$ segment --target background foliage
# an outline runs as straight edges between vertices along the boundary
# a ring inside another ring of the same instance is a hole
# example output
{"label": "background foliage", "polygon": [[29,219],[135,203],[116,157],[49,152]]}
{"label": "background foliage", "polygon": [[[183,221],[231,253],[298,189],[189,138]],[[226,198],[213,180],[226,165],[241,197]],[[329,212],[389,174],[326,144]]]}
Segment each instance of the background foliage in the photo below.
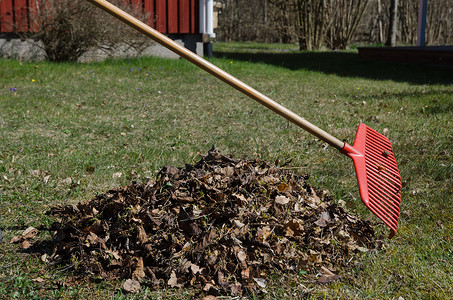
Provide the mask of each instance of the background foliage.
{"label": "background foliage", "polygon": [[[245,41],[268,42],[299,43],[301,49],[319,49],[325,47],[332,49],[345,49],[349,43],[379,44],[385,42],[388,29],[390,4],[391,0],[265,0],[221,0],[222,5],[219,14],[219,26],[217,34],[219,40],[228,41]],[[453,43],[453,2],[448,0],[428,1],[427,26],[426,33],[427,45],[444,45]],[[415,44],[416,38],[418,7],[418,1],[399,1],[398,8],[397,44]]]}

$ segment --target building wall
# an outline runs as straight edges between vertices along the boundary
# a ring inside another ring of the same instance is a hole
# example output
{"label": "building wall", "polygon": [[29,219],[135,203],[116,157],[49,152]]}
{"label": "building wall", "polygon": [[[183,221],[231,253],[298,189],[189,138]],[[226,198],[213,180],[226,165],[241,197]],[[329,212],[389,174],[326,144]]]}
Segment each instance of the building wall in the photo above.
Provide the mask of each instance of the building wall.
{"label": "building wall", "polygon": [[[138,17],[145,17],[147,24],[162,33],[175,34],[196,34],[200,33],[199,24],[200,0],[128,0],[128,6],[134,11],[142,15]],[[32,32],[37,30],[37,24],[33,24],[33,20],[37,19],[32,17],[36,10],[36,6],[39,0],[0,0],[0,33],[23,32]]]}
{"label": "building wall", "polygon": [[[202,0],[125,0],[126,3],[130,10],[143,15],[139,16],[151,27],[165,34],[185,47],[203,57],[204,52],[202,30],[200,30],[200,7],[204,7],[208,5],[212,5],[212,1]],[[37,19],[33,17],[37,3],[41,0],[0,0],[0,56],[25,60],[31,59],[36,60],[42,59],[46,56],[39,48],[34,41],[23,41],[17,38],[12,38],[11,33],[19,33],[34,32],[38,30],[38,26],[32,21]],[[121,57],[125,56],[152,55],[175,58],[179,56],[154,42],[144,53],[137,53],[125,52],[119,49],[112,55]],[[83,60],[98,60],[106,57],[106,54],[96,49],[94,49],[84,56]]]}

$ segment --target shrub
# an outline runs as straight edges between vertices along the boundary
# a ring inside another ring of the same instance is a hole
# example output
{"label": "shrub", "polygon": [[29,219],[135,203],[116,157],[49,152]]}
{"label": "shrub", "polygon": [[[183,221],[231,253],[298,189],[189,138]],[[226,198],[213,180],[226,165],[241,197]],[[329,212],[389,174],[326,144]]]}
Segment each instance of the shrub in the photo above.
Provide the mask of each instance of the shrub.
{"label": "shrub", "polygon": [[[30,35],[34,40],[38,40],[42,42],[41,46],[44,50],[49,61],[76,61],[85,53],[90,49],[95,48],[100,49],[106,52],[112,51],[120,44],[127,44],[129,48],[132,47],[141,52],[145,45],[149,44],[149,40],[105,13],[84,0],[41,0],[34,3],[30,0],[31,19],[36,31]],[[145,17],[141,7],[124,6],[125,1],[116,1],[116,4],[123,3],[122,8],[127,10],[136,16],[143,19]]]}

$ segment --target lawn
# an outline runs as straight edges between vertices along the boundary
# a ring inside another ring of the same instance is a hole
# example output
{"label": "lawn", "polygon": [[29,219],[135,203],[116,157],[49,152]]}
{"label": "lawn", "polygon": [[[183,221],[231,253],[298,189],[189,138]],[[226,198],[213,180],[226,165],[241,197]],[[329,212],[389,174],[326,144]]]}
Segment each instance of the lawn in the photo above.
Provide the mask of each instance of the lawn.
{"label": "lawn", "polygon": [[[121,283],[97,280],[71,285],[65,281],[72,270],[49,268],[36,253],[9,243],[10,239],[31,225],[41,230],[40,239],[49,238],[53,219],[44,213],[54,204],[74,204],[134,181],[145,182],[166,165],[180,167],[195,162],[214,145],[223,153],[240,158],[260,158],[271,162],[291,160],[290,167],[297,173],[311,175],[309,182],[319,190],[326,190],[338,200],[343,200],[363,218],[378,221],[360,202],[352,162],[335,150],[186,61],[155,58],[139,58],[80,64],[29,62],[0,59],[0,228],[2,235],[0,246],[0,296],[7,298],[133,298],[153,297],[190,298],[191,290],[142,291],[134,296],[122,295]],[[363,122],[380,132],[386,132],[391,140],[404,184],[398,233],[381,251],[365,253],[340,281],[322,285],[301,279],[275,278],[263,298],[288,298],[301,297],[395,299],[445,299],[453,296],[453,219],[452,215],[453,173],[453,74],[451,69],[425,66],[375,62],[359,59],[355,51],[297,52],[297,47],[248,43],[215,43],[211,62],[337,137],[352,143],[358,123]]]}

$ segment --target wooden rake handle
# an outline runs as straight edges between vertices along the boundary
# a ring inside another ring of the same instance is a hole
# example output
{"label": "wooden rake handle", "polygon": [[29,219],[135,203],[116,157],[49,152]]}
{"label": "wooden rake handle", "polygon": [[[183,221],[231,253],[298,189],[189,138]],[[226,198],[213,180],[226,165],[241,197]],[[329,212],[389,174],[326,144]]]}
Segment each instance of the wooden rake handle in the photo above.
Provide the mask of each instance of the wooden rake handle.
{"label": "wooden rake handle", "polygon": [[239,91],[290,121],[339,150],[343,150],[344,143],[308,121],[249,86],[238,79],[187,49],[127,13],[105,0],[87,0],[118,19],[146,35],[155,41],[204,70],[228,84]]}

